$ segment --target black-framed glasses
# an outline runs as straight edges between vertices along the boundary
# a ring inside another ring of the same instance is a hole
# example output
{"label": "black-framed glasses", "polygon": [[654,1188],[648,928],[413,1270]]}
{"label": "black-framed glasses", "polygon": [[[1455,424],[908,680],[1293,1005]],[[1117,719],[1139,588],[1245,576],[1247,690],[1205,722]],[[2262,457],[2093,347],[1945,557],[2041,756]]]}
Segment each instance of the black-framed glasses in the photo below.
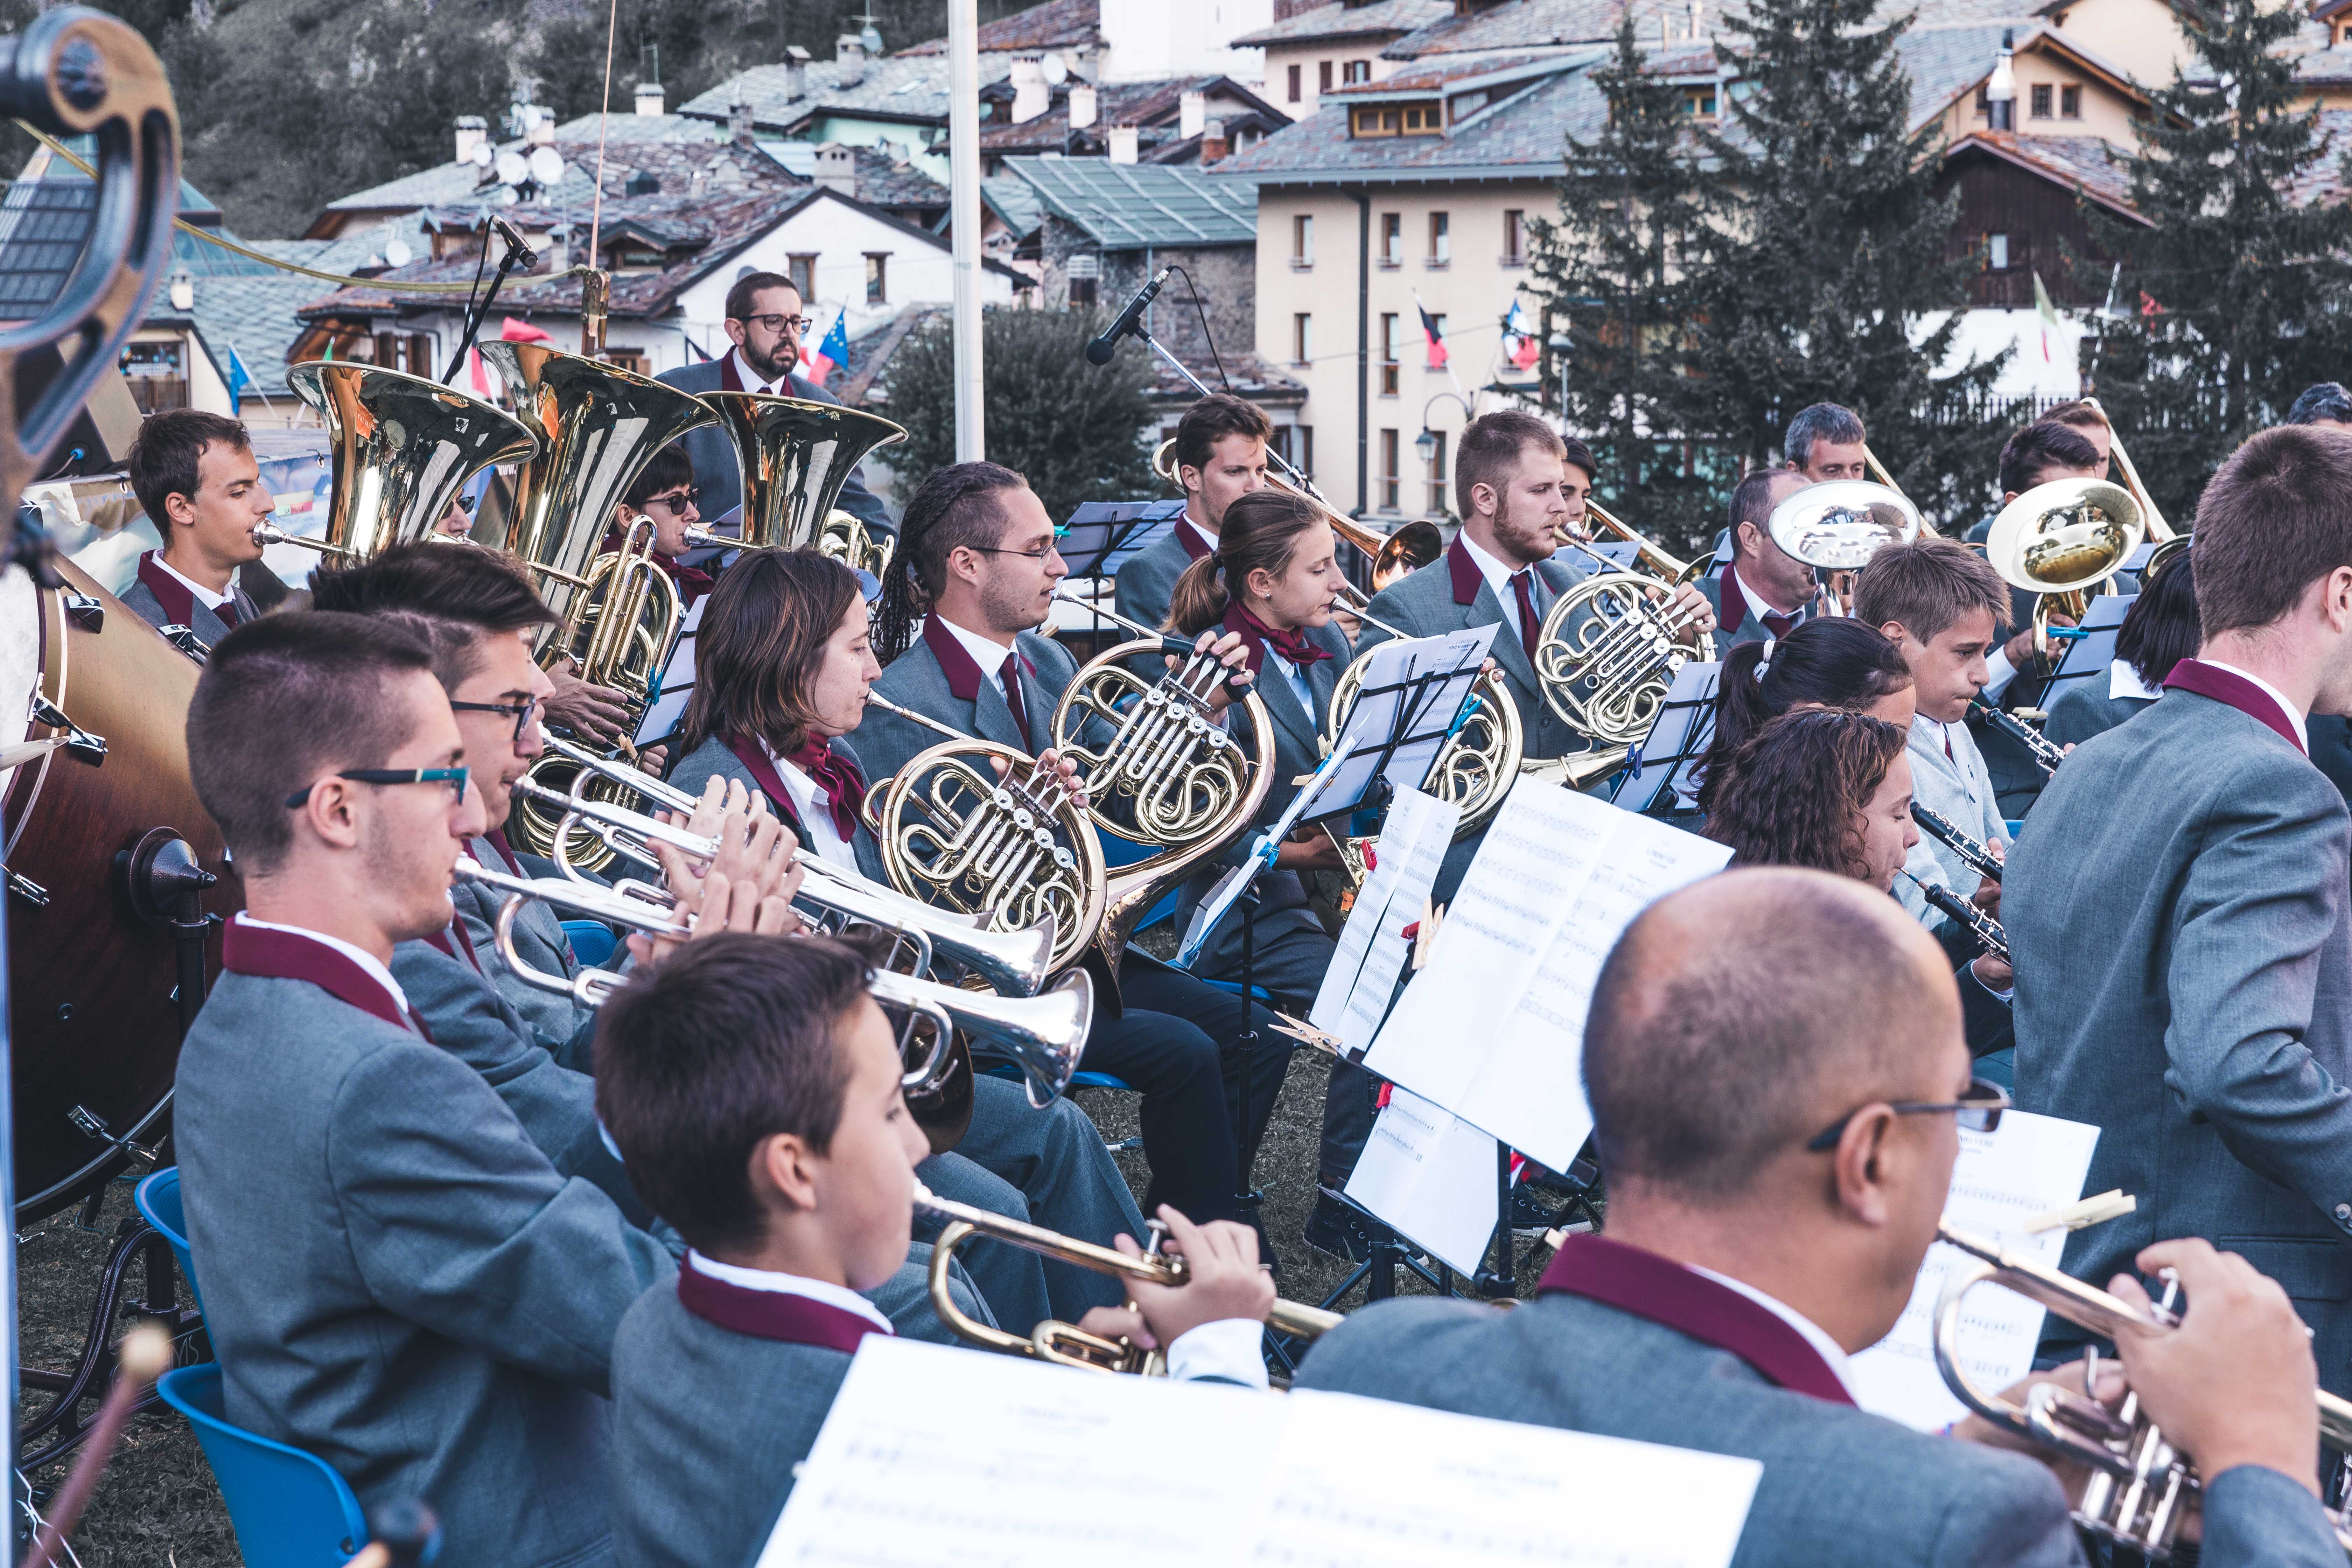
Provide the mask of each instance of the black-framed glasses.
{"label": "black-framed glasses", "polygon": [[805,316],[788,316],[779,312],[738,318],[749,323],[757,323],[772,333],[781,333],[788,328],[797,333],[805,333],[813,324],[813,320]]}
{"label": "black-framed glasses", "polygon": [[[1897,1115],[1952,1113],[1961,1130],[1989,1133],[1998,1128],[2001,1114],[2013,1104],[2008,1092],[1995,1083],[1972,1078],[1961,1100],[1946,1102],[1890,1102],[1888,1108]],[[1806,1143],[1807,1152],[1826,1152],[1835,1148],[1857,1110],[1843,1117]]]}
{"label": "black-framed glasses", "polygon": [[[469,772],[465,766],[433,769],[374,769],[341,771],[330,776],[369,784],[397,784],[439,783],[447,785],[455,800],[463,802]],[[287,796],[286,805],[289,809],[303,807],[315,787],[312,784]]]}
{"label": "black-framed glasses", "polygon": [[1033,550],[1016,550],[1002,547],[989,547],[967,546],[977,552],[983,553],[1014,555],[1040,563],[1050,555],[1058,553],[1058,544],[1059,530],[1055,540],[1048,542],[1040,548]]}
{"label": "black-framed glasses", "polygon": [[698,509],[703,492],[699,487],[690,487],[678,491],[650,497],[645,503],[646,507],[660,506],[676,517],[682,514],[689,508]]}
{"label": "black-framed glasses", "polygon": [[520,703],[490,703],[451,700],[448,705],[457,711],[488,712],[511,716],[516,720],[513,737],[518,744],[523,740],[540,707],[540,700],[535,695]]}

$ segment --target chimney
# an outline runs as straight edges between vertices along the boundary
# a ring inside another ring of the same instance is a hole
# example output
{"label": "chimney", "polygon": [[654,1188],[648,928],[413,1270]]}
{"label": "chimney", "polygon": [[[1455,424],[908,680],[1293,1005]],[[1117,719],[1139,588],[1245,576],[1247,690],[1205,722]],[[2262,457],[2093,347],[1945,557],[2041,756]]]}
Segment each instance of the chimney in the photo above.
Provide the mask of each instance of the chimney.
{"label": "chimney", "polygon": [[1989,129],[1995,131],[2013,131],[2016,90],[2012,64],[2013,33],[2005,30],[1985,90],[1988,106]]}
{"label": "chimney", "polygon": [[455,122],[455,158],[457,163],[463,163],[472,162],[476,148],[484,144],[488,137],[487,122],[484,117],[473,115],[458,116]]}
{"label": "chimney", "polygon": [[1689,0],[1688,16],[1691,39],[1696,42],[1705,38],[1703,24],[1703,0]]}
{"label": "chimney", "polygon": [[865,77],[866,50],[857,34],[841,34],[836,40],[837,83],[844,87],[853,87],[860,84]]}
{"label": "chimney", "polygon": [[1051,89],[1045,78],[1041,63],[1034,58],[1021,58],[1012,61],[1009,76],[1014,93],[1011,112],[1011,122],[1017,124],[1033,121],[1045,113],[1051,103]]}
{"label": "chimney", "polygon": [[1139,163],[1139,129],[1134,125],[1112,126],[1108,131],[1108,157],[1112,163],[1135,164]]}
{"label": "chimney", "polygon": [[1180,97],[1180,139],[1192,139],[1202,134],[1205,121],[1205,94],[1199,89],[1184,90]]}
{"label": "chimney", "polygon": [[813,176],[815,184],[821,188],[831,190],[852,199],[858,197],[856,151],[853,147],[836,142],[828,142],[818,147],[814,153]]}
{"label": "chimney", "polygon": [[665,112],[665,96],[663,88],[656,82],[639,82],[635,90],[635,113],[641,117],[661,117]]}
{"label": "chimney", "polygon": [[1098,107],[1097,89],[1091,83],[1075,80],[1070,85],[1067,103],[1068,123],[1073,130],[1093,127],[1097,118]]}
{"label": "chimney", "polygon": [[751,145],[754,135],[754,120],[752,108],[739,83],[736,97],[730,106],[729,122],[730,141],[742,145]]}
{"label": "chimney", "polygon": [[811,58],[809,50],[796,45],[788,47],[785,51],[787,101],[798,101],[807,96],[807,70]]}
{"label": "chimney", "polygon": [[1205,121],[1199,148],[1199,163],[1204,167],[1222,161],[1228,155],[1230,149],[1225,134],[1225,127],[1223,119],[1213,119]]}

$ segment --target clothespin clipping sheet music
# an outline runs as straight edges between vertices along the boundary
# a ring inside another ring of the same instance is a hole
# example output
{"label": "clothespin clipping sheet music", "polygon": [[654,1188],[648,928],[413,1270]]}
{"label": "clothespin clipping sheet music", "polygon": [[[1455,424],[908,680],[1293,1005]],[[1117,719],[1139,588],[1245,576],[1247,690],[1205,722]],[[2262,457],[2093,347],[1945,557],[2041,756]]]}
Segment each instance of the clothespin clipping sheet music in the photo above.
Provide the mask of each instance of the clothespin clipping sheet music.
{"label": "clothespin clipping sheet music", "polygon": [[[1544,1536],[1543,1562],[1566,1567],[1727,1568],[1761,1473],[1757,1461],[1328,1393],[1273,1394],[1228,1384],[1079,1375],[1022,1359],[869,1334],[854,1360],[756,1568],[1021,1563],[1025,1568],[1101,1568],[1108,1546],[1124,1568],[1178,1568],[1265,1562],[1369,1568],[1486,1568],[1534,1532]],[[1247,1455],[1247,1463],[1202,1463],[1207,1455]]]}
{"label": "clothespin clipping sheet music", "polygon": [[[2053,1268],[2059,1267],[2069,1230],[2043,1227],[2053,1207],[2073,1205],[2083,1189],[2100,1130],[2095,1126],[2011,1110],[1990,1134],[1961,1130],[1959,1151],[1942,1218],[1954,1228],[1990,1237]],[[1929,1247],[1903,1314],[1886,1338],[1851,1359],[1850,1374],[1862,1407],[1921,1430],[1937,1431],[1969,1414],[1944,1382],[1933,1358],[1934,1311],[1949,1272],[1970,1260],[1941,1242]],[[2023,1297],[1988,1284],[1969,1295],[1958,1341],[1959,1359],[1980,1387],[2007,1388],[2030,1372],[2044,1320],[2044,1309]]]}

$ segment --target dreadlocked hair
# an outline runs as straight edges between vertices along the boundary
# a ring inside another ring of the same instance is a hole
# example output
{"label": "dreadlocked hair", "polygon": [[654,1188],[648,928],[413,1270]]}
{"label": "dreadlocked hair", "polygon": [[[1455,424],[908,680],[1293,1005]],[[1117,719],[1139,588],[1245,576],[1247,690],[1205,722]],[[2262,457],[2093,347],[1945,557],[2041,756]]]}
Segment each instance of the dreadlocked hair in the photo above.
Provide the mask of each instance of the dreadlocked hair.
{"label": "dreadlocked hair", "polygon": [[908,648],[919,624],[945,584],[948,559],[957,548],[992,548],[1001,541],[1006,522],[1004,510],[995,499],[1000,493],[1027,485],[1024,475],[992,462],[974,461],[946,466],[932,472],[908,500],[901,519],[897,550],[884,577],[874,649],[878,661],[887,667]]}

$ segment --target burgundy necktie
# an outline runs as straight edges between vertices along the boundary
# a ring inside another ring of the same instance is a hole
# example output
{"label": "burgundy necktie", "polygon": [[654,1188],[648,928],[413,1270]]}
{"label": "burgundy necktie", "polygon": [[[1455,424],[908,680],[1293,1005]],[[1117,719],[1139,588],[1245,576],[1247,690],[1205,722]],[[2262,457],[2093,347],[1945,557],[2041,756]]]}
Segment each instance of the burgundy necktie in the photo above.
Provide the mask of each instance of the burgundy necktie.
{"label": "burgundy necktie", "polygon": [[1516,597],[1523,648],[1531,664],[1534,660],[1538,641],[1538,625],[1528,586],[1529,570],[1524,569],[1511,576],[1510,580]]}
{"label": "burgundy necktie", "polygon": [[865,783],[854,761],[833,750],[825,740],[813,735],[787,759],[828,792],[827,811],[839,837],[845,843],[854,843],[866,791]]}
{"label": "burgundy necktie", "polygon": [[233,595],[215,609],[214,614],[226,626],[233,629],[241,625],[241,618]]}
{"label": "burgundy necktie", "polygon": [[1795,622],[1793,614],[1780,614],[1767,612],[1760,618],[1769,633],[1776,638],[1788,636]]}
{"label": "burgundy necktie", "polygon": [[1024,748],[1034,753],[1034,748],[1021,691],[1018,653],[1008,653],[1000,671],[1006,703],[1023,737]]}

